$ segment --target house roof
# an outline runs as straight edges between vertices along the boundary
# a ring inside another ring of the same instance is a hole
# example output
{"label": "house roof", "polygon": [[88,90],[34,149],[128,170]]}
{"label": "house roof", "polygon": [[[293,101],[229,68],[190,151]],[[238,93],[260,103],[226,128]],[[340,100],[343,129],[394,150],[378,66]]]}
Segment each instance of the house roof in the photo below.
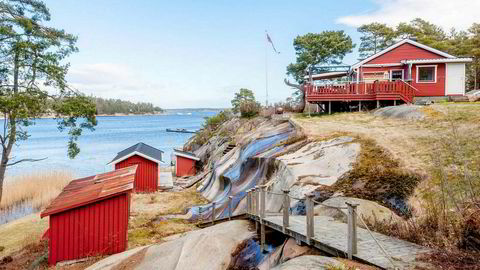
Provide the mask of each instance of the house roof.
{"label": "house roof", "polygon": [[150,160],[159,164],[163,162],[162,157],[163,151],[146,144],[142,142],[140,142],[124,150],[117,153],[113,160],[107,164],[116,164],[132,156],[137,155],[149,160]]}
{"label": "house roof", "polygon": [[72,180],[41,214],[41,218],[51,215],[96,202],[132,190],[136,171],[137,165],[124,168],[110,172],[96,175],[74,180]]}
{"label": "house roof", "polygon": [[371,56],[363,60],[358,62],[350,67],[353,69],[357,68],[362,65],[386,53],[402,45],[407,43],[423,49],[434,53],[447,58],[457,58],[454,56],[449,54],[433,48],[410,39],[404,39],[400,41]]}
{"label": "house roof", "polygon": [[[337,71],[335,72],[329,72],[318,74],[312,75],[312,79],[315,80],[328,79],[342,77],[347,75],[349,73],[346,71]],[[309,76],[308,75],[303,78],[307,80],[311,77]]]}
{"label": "house roof", "polygon": [[174,149],[174,155],[183,157],[194,160],[199,161],[200,159],[194,153],[183,151],[178,149]]}

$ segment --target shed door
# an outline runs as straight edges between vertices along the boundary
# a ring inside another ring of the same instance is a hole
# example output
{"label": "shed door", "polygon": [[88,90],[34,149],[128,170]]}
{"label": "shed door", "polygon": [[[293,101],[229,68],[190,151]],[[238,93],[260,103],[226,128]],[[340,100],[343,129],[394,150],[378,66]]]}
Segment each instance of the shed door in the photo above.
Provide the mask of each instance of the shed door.
{"label": "shed door", "polygon": [[446,76],[445,95],[465,95],[465,63],[446,63]]}

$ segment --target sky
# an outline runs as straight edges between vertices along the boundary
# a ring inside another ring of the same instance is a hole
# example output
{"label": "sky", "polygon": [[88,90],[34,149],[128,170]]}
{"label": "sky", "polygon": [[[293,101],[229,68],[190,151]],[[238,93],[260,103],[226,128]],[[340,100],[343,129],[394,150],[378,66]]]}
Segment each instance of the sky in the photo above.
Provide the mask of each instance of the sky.
{"label": "sky", "polygon": [[[230,107],[230,100],[241,87],[253,90],[258,100],[264,103],[266,96],[266,77],[268,81],[269,103],[278,102],[292,95],[293,90],[284,84],[286,66],[295,60],[293,38],[310,32],[317,33],[327,30],[344,30],[358,45],[360,36],[355,30],[359,25],[375,21],[386,23],[390,25],[420,17],[446,28],[466,29],[474,22],[480,22],[476,14],[480,8],[480,0],[339,0],[335,1],[321,0],[290,1],[278,0],[250,0],[238,1],[216,0],[180,0],[176,1],[150,0],[123,1],[113,0],[44,0],[53,16],[49,24],[78,36],[77,46],[80,51],[67,58],[71,65],[67,79],[72,86],[89,95],[107,98],[119,98],[124,100],[150,102],[163,108]],[[280,54],[276,54],[271,47],[266,47],[265,29],[267,30]],[[345,64],[355,63],[358,55],[356,50],[344,59]]]}

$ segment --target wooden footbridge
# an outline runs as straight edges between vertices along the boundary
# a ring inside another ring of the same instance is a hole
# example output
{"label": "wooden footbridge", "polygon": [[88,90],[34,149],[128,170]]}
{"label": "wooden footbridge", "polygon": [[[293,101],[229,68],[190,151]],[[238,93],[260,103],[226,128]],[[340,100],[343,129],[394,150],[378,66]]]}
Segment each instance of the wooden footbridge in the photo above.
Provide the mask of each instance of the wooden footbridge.
{"label": "wooden footbridge", "polygon": [[[333,256],[345,257],[386,269],[411,269],[418,265],[415,257],[430,250],[427,248],[405,241],[371,231],[361,216],[357,214],[357,204],[347,202],[345,207],[333,207],[314,200],[311,195],[304,198],[296,198],[291,196],[288,190],[284,190],[282,194],[267,191],[265,186],[257,187],[247,191],[247,214],[232,216],[232,197],[229,198],[227,218],[221,220],[227,220],[245,217],[254,221],[260,236],[261,249],[266,250],[265,239],[265,228],[267,227],[294,238],[299,242],[316,248]],[[339,210],[343,213],[347,212],[348,224],[342,223],[326,216],[314,216],[314,205],[321,205]],[[265,210],[265,200],[266,194],[283,197],[283,213],[272,213]],[[306,215],[291,215],[290,210],[290,200],[304,201],[306,208]],[[212,215],[211,224],[215,223],[215,215]],[[215,202],[211,205],[215,211]],[[362,226],[356,226],[358,221]]]}

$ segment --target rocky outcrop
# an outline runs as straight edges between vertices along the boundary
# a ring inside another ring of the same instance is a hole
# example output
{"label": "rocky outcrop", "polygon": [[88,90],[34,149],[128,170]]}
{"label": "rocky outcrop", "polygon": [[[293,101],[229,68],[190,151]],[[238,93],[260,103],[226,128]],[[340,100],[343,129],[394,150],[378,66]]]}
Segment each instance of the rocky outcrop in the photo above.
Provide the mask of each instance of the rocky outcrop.
{"label": "rocky outcrop", "polygon": [[117,269],[128,262],[130,269],[149,269],[182,270],[225,269],[230,263],[231,259],[231,255],[239,244],[253,237],[255,233],[249,230],[249,221],[238,220],[224,223],[204,229],[190,232],[179,238],[163,243],[134,249],[108,257],[87,268],[91,270],[102,269]]}

